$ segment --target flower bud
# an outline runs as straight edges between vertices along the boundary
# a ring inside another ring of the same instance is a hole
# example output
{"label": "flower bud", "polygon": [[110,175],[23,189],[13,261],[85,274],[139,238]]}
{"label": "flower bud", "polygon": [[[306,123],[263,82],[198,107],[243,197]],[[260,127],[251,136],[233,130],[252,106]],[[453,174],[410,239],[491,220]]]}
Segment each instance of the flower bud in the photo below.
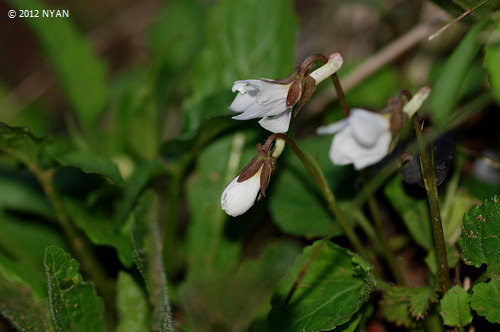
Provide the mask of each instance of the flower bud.
{"label": "flower bud", "polygon": [[239,175],[229,183],[223,192],[221,198],[221,208],[229,215],[235,217],[244,214],[254,204],[261,187],[261,174],[264,163],[262,164],[260,168],[253,176],[241,182],[238,182],[240,175]]}

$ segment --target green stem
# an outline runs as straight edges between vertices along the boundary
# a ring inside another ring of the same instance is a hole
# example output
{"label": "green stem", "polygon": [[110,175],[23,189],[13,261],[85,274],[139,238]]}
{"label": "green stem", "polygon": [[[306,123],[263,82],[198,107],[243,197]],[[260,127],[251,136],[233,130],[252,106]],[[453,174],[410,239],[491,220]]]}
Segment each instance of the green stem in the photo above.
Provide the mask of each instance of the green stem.
{"label": "green stem", "polygon": [[42,170],[36,167],[32,167],[33,172],[37,177],[42,187],[53,207],[55,212],[57,221],[66,237],[68,238],[71,246],[75,253],[84,273],[88,275],[91,280],[95,283],[97,288],[103,297],[107,307],[114,311],[114,288],[112,282],[110,281],[102,267],[92,251],[88,242],[73,226],[70,222],[68,217],[65,211],[61,200],[53,184],[53,176],[54,172],[52,169],[46,170]]}
{"label": "green stem", "polygon": [[444,331],[443,324],[443,323],[439,314],[437,313],[435,308],[432,308],[427,318],[423,321],[425,331],[434,332],[439,332]]}
{"label": "green stem", "polygon": [[434,168],[431,164],[431,162],[427,153],[426,145],[421,128],[420,122],[417,112],[413,117],[413,122],[417,140],[424,183],[428,198],[434,240],[434,244],[438,266],[437,274],[440,282],[440,290],[444,293],[451,287],[444,236],[440,213],[436,180]]}
{"label": "green stem", "polygon": [[[381,240],[385,258],[387,259],[387,262],[393,276],[398,284],[403,285],[407,285],[401,266],[397,261],[396,257],[393,251],[390,246],[389,238],[388,238],[383,225],[381,217],[379,208],[374,195],[373,194],[368,197],[368,205],[373,219],[375,224],[379,239]],[[368,178],[367,173],[363,171],[362,174],[363,179],[367,182]]]}
{"label": "green stem", "polygon": [[355,221],[370,240],[374,245],[376,250],[383,253],[383,246],[379,238],[375,229],[371,223],[361,210],[357,210],[349,216],[351,220]]}
{"label": "green stem", "polygon": [[375,176],[368,181],[365,182],[362,189],[352,202],[350,211],[357,211],[361,209],[361,208],[369,198],[371,196],[376,192],[395,171],[399,169],[399,163],[397,159],[393,159]]}
{"label": "green stem", "polygon": [[362,257],[371,261],[370,257],[362,245],[358,237],[349,224],[346,217],[340,208],[320,168],[315,168],[312,164],[296,144],[294,141],[284,134],[275,134],[270,137],[270,139],[279,138],[283,139],[285,142],[289,144],[292,149],[304,165],[315,181],[328,204],[328,206],[331,211],[336,217],[339,224],[353,246]]}
{"label": "green stem", "polygon": [[182,180],[184,172],[183,173],[184,168],[180,168],[170,176],[170,181],[168,191],[165,224],[163,228],[163,256],[166,261],[168,259],[168,264],[163,264],[167,267],[169,267],[169,273],[175,273],[177,269],[178,258],[177,254],[179,249],[177,243],[177,227],[181,193],[182,187]]}

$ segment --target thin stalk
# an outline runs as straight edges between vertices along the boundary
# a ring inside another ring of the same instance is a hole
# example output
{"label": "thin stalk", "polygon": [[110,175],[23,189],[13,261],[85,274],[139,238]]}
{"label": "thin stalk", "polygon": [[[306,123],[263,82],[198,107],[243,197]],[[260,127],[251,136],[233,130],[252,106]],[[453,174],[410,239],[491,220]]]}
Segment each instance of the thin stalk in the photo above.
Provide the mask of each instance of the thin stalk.
{"label": "thin stalk", "polygon": [[426,331],[433,332],[439,332],[444,331],[443,324],[442,320],[439,314],[437,313],[435,308],[433,307],[427,318],[428,319],[425,319],[423,323],[425,332]]}
{"label": "thin stalk", "polygon": [[370,196],[374,194],[385,182],[393,173],[399,169],[399,161],[396,159],[392,159],[388,164],[384,166],[382,170],[377,173],[377,174],[364,184],[362,189],[356,196],[352,202],[351,206],[352,206],[351,210],[355,211],[359,210],[363,206]]}
{"label": "thin stalk", "polygon": [[[407,285],[401,266],[397,261],[396,257],[390,245],[389,239],[384,229],[380,213],[380,211],[375,197],[372,193],[368,198],[368,206],[374,222],[378,236],[382,243],[383,252],[388,264],[389,268],[397,283],[401,285]],[[367,182],[368,178],[366,172],[362,172],[363,179]]]}
{"label": "thin stalk", "polygon": [[335,87],[337,94],[338,99],[343,113],[344,117],[345,118],[349,116],[349,109],[346,101],[344,92],[339,79],[337,73],[335,73],[331,75],[332,81]]}
{"label": "thin stalk", "polygon": [[432,225],[435,251],[437,259],[438,267],[437,273],[440,284],[440,289],[443,293],[447,291],[451,285],[447,260],[447,256],[443,230],[440,213],[436,180],[434,168],[427,153],[426,145],[421,128],[420,121],[417,112],[413,117],[413,122],[417,140],[420,158],[421,167],[428,199]]}
{"label": "thin stalk", "polygon": [[170,176],[170,181],[168,191],[165,224],[163,228],[163,257],[165,260],[169,259],[169,264],[165,261],[165,267],[168,266],[175,271],[178,267],[177,265],[178,261],[177,256],[178,249],[177,240],[177,227],[182,187],[182,180],[184,172],[183,173],[184,168],[180,168]]}
{"label": "thin stalk", "polygon": [[84,273],[88,275],[91,280],[95,283],[97,288],[103,297],[107,307],[113,310],[114,306],[114,289],[109,279],[91,249],[87,241],[72,225],[65,211],[61,200],[53,184],[53,170],[42,170],[36,167],[32,167],[33,172],[37,177],[42,187],[53,207],[56,215],[56,219],[63,232],[68,239],[72,248],[76,254]]}
{"label": "thin stalk", "polygon": [[297,156],[304,165],[315,181],[328,204],[328,206],[331,211],[336,217],[339,224],[353,246],[363,258],[370,260],[370,257],[362,245],[358,237],[349,224],[346,217],[340,208],[321,170],[314,167],[312,164],[291,138],[284,134],[275,134],[270,137],[270,139],[279,138],[283,139],[287,143],[288,143]]}
{"label": "thin stalk", "polygon": [[382,241],[378,237],[377,233],[375,229],[368,219],[361,210],[356,210],[355,213],[348,216],[350,219],[355,221],[356,223],[362,230],[374,245],[377,251],[382,252],[383,250]]}

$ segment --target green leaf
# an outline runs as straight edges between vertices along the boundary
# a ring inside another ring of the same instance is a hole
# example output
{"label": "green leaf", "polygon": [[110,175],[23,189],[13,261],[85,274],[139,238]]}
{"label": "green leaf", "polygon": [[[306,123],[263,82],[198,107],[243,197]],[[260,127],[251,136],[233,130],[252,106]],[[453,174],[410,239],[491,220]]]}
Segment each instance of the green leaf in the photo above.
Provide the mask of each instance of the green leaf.
{"label": "green leaf", "polygon": [[[155,54],[161,57],[162,62],[172,70],[178,71],[183,69],[189,64],[196,52],[200,49],[203,37],[200,33],[204,29],[206,17],[206,4],[198,0],[178,0],[174,1],[170,1],[158,9],[155,20],[149,29],[150,41],[150,47]],[[173,25],[177,28],[172,29]]]}
{"label": "green leaf", "polygon": [[500,44],[498,41],[498,37],[500,34],[500,20],[491,34],[485,47],[485,55],[483,63],[483,66],[488,75],[488,78],[490,85],[492,93],[495,97],[497,103],[500,103]]}
{"label": "green leaf", "polygon": [[188,157],[191,158],[198,153],[200,149],[220,134],[232,128],[240,126],[244,123],[233,120],[228,116],[217,116],[203,120],[195,131],[188,132],[162,144],[161,150],[162,156],[171,162],[175,162],[180,159]]}
{"label": "green leaf", "polygon": [[96,293],[93,284],[82,280],[82,276],[78,272],[79,269],[77,261],[71,258],[70,255],[60,248],[55,246],[50,246],[46,249],[45,258],[45,265],[48,282],[48,296],[52,323],[56,331],[104,331],[104,304],[102,300]]}
{"label": "green leaf", "polygon": [[51,227],[40,223],[29,222],[18,217],[14,217],[0,210],[0,244],[0,253],[5,253],[14,266],[16,271],[21,273],[37,284],[29,283],[33,287],[37,295],[40,295],[40,289],[44,295],[45,291],[43,284],[45,284],[45,279],[43,261],[45,250],[48,245],[52,245],[65,246],[64,241],[61,235]]}
{"label": "green leaf", "polygon": [[[104,110],[108,96],[107,73],[104,63],[95,54],[87,40],[79,33],[73,23],[75,22],[71,17],[67,19],[28,19],[24,21],[35,33],[43,50],[58,76],[60,86],[65,92],[84,128],[91,130],[98,117]],[[47,8],[42,1],[34,0],[9,0],[10,5],[18,9],[36,9],[41,11]]]}
{"label": "green leaf", "polygon": [[406,193],[401,175],[399,174],[389,182],[384,189],[384,193],[391,204],[397,210],[415,242],[427,250],[433,249],[433,241],[428,204],[426,200],[413,197]]}
{"label": "green leaf", "polygon": [[500,231],[500,205],[496,195],[492,198],[484,201],[482,205],[472,208],[464,217],[462,229],[462,234],[459,240],[459,244],[462,250],[462,258],[465,263],[469,265],[473,265],[479,267],[483,264],[487,264],[492,267],[500,264],[500,242],[498,238]]}
{"label": "green leaf", "polygon": [[17,283],[21,283],[26,286],[30,287],[34,296],[38,299],[42,299],[46,297],[46,280],[38,274],[39,271],[33,269],[32,267],[20,264],[17,259],[13,259],[4,254],[5,253],[0,252],[0,279],[5,278],[8,282]]}
{"label": "green leaf", "polygon": [[470,16],[476,19],[479,19],[488,14],[496,10],[500,9],[500,0],[491,0],[487,1],[481,0],[452,0],[454,1],[446,0],[431,0],[435,3],[439,5],[448,11],[454,16],[458,16],[468,10],[475,8],[480,5],[477,9],[472,12]]}
{"label": "green leaf", "polygon": [[440,301],[441,307],[440,313],[443,318],[445,325],[457,327],[463,327],[468,324],[472,322],[472,317],[470,308],[469,304],[470,300],[470,295],[460,286],[456,285],[449,290],[447,292]]}
{"label": "green leaf", "polygon": [[495,278],[486,283],[480,283],[474,286],[470,304],[472,308],[476,311],[478,315],[483,316],[491,323],[500,323],[500,279]]}
{"label": "green leaf", "polygon": [[420,287],[418,288],[410,288],[409,293],[409,310],[411,317],[417,320],[420,320],[425,318],[430,307],[430,303],[436,301],[438,296],[436,287]]}
{"label": "green leaf", "polygon": [[119,259],[125,266],[130,267],[132,264],[132,252],[133,248],[131,238],[130,240],[129,228],[125,227],[118,229],[115,226],[112,220],[105,217],[96,211],[91,212],[89,208],[84,207],[81,203],[68,198],[63,201],[64,207],[70,217],[72,222],[83,232],[87,235],[92,242],[97,245],[105,245],[113,247],[117,252]]}
{"label": "green leaf", "polygon": [[[235,266],[238,261],[241,243],[230,238],[232,224],[238,221],[240,231],[244,223],[250,223],[244,218],[251,218],[260,202],[256,203],[246,214],[235,219],[228,217],[221,207],[220,198],[224,188],[237,174],[252,157],[244,154],[244,147],[248,135],[238,134],[225,136],[208,145],[198,156],[195,168],[197,172],[187,181],[186,188],[187,201],[191,214],[191,223],[187,232],[186,254],[189,258],[188,265],[188,276],[202,274],[209,269],[228,269]],[[255,147],[249,147],[250,154],[255,154]],[[233,165],[229,166],[229,158],[233,158]]]}
{"label": "green leaf", "polygon": [[48,309],[45,301],[36,300],[30,288],[23,283],[15,282],[10,282],[6,280],[0,275],[0,314],[6,318],[19,331],[23,331],[44,332],[49,331],[48,314]]}
{"label": "green leaf", "polygon": [[[325,201],[310,175],[295,154],[285,148],[284,156],[277,161],[277,168],[271,179],[269,194],[269,202],[273,220],[283,232],[294,235],[312,237],[325,235],[329,229],[337,235],[342,234],[341,229],[329,211]],[[316,158],[330,186],[334,192],[344,195],[349,195],[353,190],[353,179],[355,174],[351,168],[333,165],[328,156],[328,152],[332,136],[320,136],[298,142],[301,149],[308,152],[312,157]]]}
{"label": "green leaf", "polygon": [[407,294],[409,289],[405,287],[393,287],[384,293],[383,299],[381,303],[381,310],[386,320],[395,324],[398,326],[402,326],[406,328],[414,328],[418,326],[419,322],[416,321],[410,314],[408,299]]}
{"label": "green leaf", "polygon": [[[398,73],[396,69],[391,67],[386,67],[379,70],[365,80],[358,86],[346,94],[348,104],[361,108],[376,109],[374,110],[381,109],[385,107],[389,98],[393,97],[400,87],[398,80]],[[341,80],[345,72],[352,72],[348,68],[342,67],[339,74]],[[327,85],[326,88],[331,89],[332,87]],[[356,66],[348,66],[349,67],[356,68]]]}
{"label": "green leaf", "polygon": [[28,127],[11,127],[0,121],[0,151],[9,155],[16,160],[28,166],[36,166],[40,165],[43,151],[47,143],[43,137],[38,137],[31,133]]}
{"label": "green leaf", "polygon": [[363,317],[363,313],[358,313],[358,314],[354,316],[351,320],[335,328],[335,332],[353,332],[357,330]]}
{"label": "green leaf", "polygon": [[403,326],[407,328],[412,328],[418,326],[420,321],[422,321],[427,315],[431,302],[437,301],[437,291],[436,287],[422,287],[414,288],[398,286],[394,286],[384,292],[381,308],[383,313],[387,320],[394,323],[399,326]]}
{"label": "green leaf", "polygon": [[85,173],[88,173],[102,175],[107,177],[117,184],[123,187],[124,181],[115,163],[103,155],[99,155],[88,151],[73,151],[54,158],[63,166],[70,166],[78,168]]}
{"label": "green leaf", "polygon": [[13,176],[8,177],[0,176],[0,188],[2,188],[2,195],[0,195],[0,208],[12,210],[41,216],[50,219],[53,217],[53,211],[48,201],[41,191],[37,191],[32,187],[22,181],[13,179]]}
{"label": "green leaf", "polygon": [[118,290],[117,299],[117,306],[119,318],[119,324],[117,328],[117,332],[148,331],[148,323],[147,325],[149,310],[146,298],[142,290],[130,275],[123,271],[120,271],[118,275],[118,281],[117,286]]}
{"label": "green leaf", "polygon": [[153,177],[163,169],[157,161],[144,161],[138,165],[124,187],[124,191],[122,199],[117,203],[115,216],[114,220],[116,227],[120,227],[130,213],[140,193],[151,179]]}
{"label": "green leaf", "polygon": [[430,98],[431,115],[435,124],[441,128],[445,128],[449,121],[450,117],[459,101],[460,96],[459,91],[466,75],[468,71],[475,59],[481,47],[480,36],[488,20],[483,20],[472,27],[453,52],[444,65],[438,79],[435,83]]}
{"label": "green leaf", "polygon": [[229,93],[233,82],[237,80],[265,77],[272,78],[281,78],[286,76],[294,70],[294,56],[297,22],[292,1],[288,0],[263,1],[255,0],[222,0],[209,11],[206,27],[205,45],[202,49],[194,65],[190,80],[193,93],[186,105],[187,115],[191,120],[187,125],[188,131],[195,129],[204,115],[191,114],[190,107],[202,103],[205,98],[221,91],[225,91]]}
{"label": "green leaf", "polygon": [[[271,301],[273,307],[268,317],[271,331],[318,331],[329,330],[348,322],[359,310],[368,297],[375,284],[373,276],[366,263],[357,264],[362,260],[345,249],[330,242],[320,240],[305,249],[287,275],[279,284],[278,288]],[[301,270],[310,258],[314,258],[295,293],[286,306],[282,305],[285,299]],[[318,250],[320,250],[316,257],[312,257]]]}
{"label": "green leaf", "polygon": [[[103,151],[119,151],[119,153],[127,152],[137,159],[148,160],[156,158],[160,141],[160,131],[163,127],[159,118],[160,106],[154,93],[155,81],[158,70],[153,63],[147,70],[140,68],[119,73],[112,83],[113,91],[111,103],[112,113],[106,120],[105,134],[99,135],[92,142]],[[164,84],[159,88],[164,92]]]}
{"label": "green leaf", "polygon": [[163,252],[162,235],[160,231],[158,209],[159,205],[158,198],[151,192],[147,192],[141,196],[138,207],[134,210],[135,223],[132,231],[132,235],[134,246],[134,260],[143,276],[145,280],[149,296],[149,301],[153,307],[153,311],[150,321],[150,329],[154,331],[173,331],[172,315],[167,290],[167,282],[166,275],[163,264]]}
{"label": "green leaf", "polygon": [[239,267],[229,270],[214,270],[205,274],[192,277],[181,288],[181,300],[195,331],[246,331],[253,317],[264,310],[269,310],[269,300],[280,278],[286,273],[298,251],[297,245],[289,242],[277,242],[266,247],[257,260],[246,260]]}

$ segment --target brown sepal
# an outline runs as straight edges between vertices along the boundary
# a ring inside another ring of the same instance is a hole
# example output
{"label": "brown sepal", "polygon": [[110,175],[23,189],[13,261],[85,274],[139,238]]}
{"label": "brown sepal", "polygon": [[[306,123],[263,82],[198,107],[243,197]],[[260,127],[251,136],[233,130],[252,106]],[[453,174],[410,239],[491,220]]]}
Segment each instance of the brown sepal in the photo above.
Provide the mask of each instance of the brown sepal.
{"label": "brown sepal", "polygon": [[290,87],[287,95],[286,104],[286,108],[289,109],[293,107],[299,100],[301,97],[303,84],[303,80],[302,79],[298,79],[292,83]]}
{"label": "brown sepal", "polygon": [[297,115],[300,110],[311,98],[315,91],[316,87],[316,81],[312,78],[310,76],[306,76],[303,80],[303,88],[302,95],[294,111],[294,117]]}
{"label": "brown sepal", "polygon": [[239,176],[237,182],[242,182],[249,179],[250,178],[256,174],[259,170],[264,162],[264,161],[259,154],[256,155],[246,167],[244,167]]}
{"label": "brown sepal", "polygon": [[263,165],[262,171],[260,177],[260,187],[262,195],[265,197],[265,193],[267,188],[270,181],[271,175],[273,171],[272,161],[266,161]]}
{"label": "brown sepal", "polygon": [[408,120],[408,115],[400,110],[399,112],[395,112],[395,113],[391,115],[390,122],[390,129],[392,133],[395,133],[405,128],[407,124]]}

